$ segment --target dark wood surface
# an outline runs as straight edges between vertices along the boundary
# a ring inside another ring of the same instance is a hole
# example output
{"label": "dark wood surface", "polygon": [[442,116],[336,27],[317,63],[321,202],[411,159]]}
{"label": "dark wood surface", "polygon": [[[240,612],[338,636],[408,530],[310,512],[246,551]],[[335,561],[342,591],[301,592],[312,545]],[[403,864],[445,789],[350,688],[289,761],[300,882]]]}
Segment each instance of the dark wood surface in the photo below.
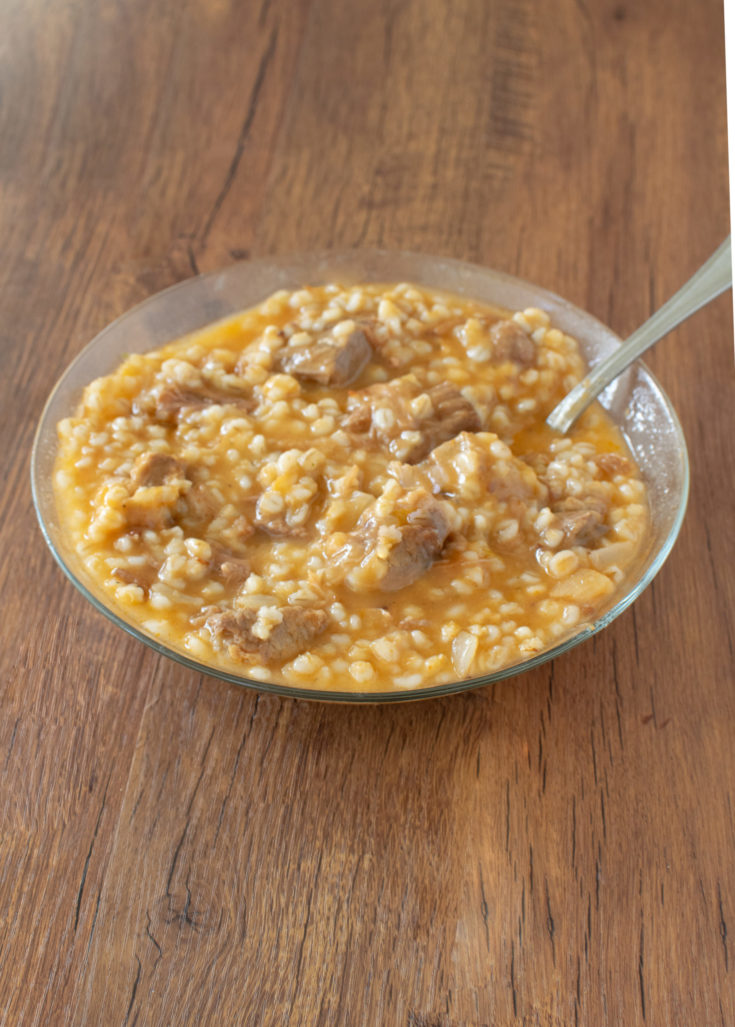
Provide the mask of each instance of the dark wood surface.
{"label": "dark wood surface", "polygon": [[0,391],[2,649],[0,653],[0,1024],[526,1025],[735,1024],[735,745],[732,306],[724,296],[661,345],[649,361],[678,407],[692,453],[692,495],[679,543],[652,587],[604,633],[555,662],[491,688],[439,701],[372,708],[328,706],[256,695],[182,669],[121,634],[78,596],[53,562],[34,521],[27,471],[34,426],[54,381],[74,354],[114,316],[170,283],[242,258],[313,248],[377,245],[448,254],[493,266],[552,288],[626,334],[685,280],[728,233],[723,14],[717,0],[560,0],[552,5],[523,0],[302,0],[156,0],[9,0],[0,28]]}

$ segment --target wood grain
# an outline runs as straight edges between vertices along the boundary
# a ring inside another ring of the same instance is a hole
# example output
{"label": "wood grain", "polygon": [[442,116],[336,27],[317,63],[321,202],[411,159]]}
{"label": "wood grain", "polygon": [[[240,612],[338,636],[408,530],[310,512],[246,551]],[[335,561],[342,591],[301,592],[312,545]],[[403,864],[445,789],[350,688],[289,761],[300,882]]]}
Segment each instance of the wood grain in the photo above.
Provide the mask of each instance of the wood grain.
{"label": "wood grain", "polygon": [[250,256],[315,248],[375,245],[449,254],[491,265],[552,288],[626,334],[682,283],[727,234],[728,207],[722,10],[714,0],[536,4],[528,0],[339,3],[335,0],[161,0],[157,2],[11,0],[0,40],[0,271],[2,616],[0,752],[0,1024],[392,1024],[414,1027],[598,1024],[730,1024],[735,1022],[735,952],[733,580],[732,307],[725,296],[663,342],[649,361],[677,406],[692,452],[692,499],[679,543],[651,588],[603,634],[548,666],[473,694],[391,708],[332,707],[255,695],[184,670],[124,637],[84,603],[55,566],[33,521],[27,466],[34,426],[57,375],[88,339],[127,307],[177,280]]}

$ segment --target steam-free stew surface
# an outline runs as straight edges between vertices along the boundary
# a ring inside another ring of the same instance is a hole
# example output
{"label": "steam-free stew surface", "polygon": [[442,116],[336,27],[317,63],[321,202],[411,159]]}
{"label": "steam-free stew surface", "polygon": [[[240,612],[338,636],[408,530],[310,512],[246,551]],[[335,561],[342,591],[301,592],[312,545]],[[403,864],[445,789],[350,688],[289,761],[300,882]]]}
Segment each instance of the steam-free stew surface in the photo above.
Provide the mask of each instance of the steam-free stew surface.
{"label": "steam-free stew surface", "polygon": [[61,448],[54,482],[69,537],[90,573],[125,617],[196,658],[254,678],[325,690],[413,689],[486,673],[529,658],[573,632],[612,601],[639,551],[647,520],[645,488],[616,428],[599,406],[588,413],[570,437],[557,437],[543,425],[547,412],[584,372],[576,342],[553,327],[543,311],[504,312],[413,285],[323,286],[275,294],[260,306],[150,354],[130,356],[116,372],[89,385],[77,414],[60,425]]}

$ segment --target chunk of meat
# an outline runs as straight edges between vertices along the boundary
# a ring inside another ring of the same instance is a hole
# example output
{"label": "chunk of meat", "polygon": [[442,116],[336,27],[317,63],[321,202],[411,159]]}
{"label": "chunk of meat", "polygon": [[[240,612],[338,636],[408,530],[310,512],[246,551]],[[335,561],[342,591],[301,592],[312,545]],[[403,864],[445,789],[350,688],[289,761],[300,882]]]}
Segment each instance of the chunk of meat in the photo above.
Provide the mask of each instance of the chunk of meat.
{"label": "chunk of meat", "polygon": [[490,332],[494,358],[500,362],[509,361],[523,365],[529,365],[535,360],[536,348],[533,341],[518,324],[511,320],[501,320],[492,325]]}
{"label": "chunk of meat", "polygon": [[[228,586],[238,586],[249,576],[250,570],[248,561],[218,542],[208,542],[212,553],[207,561],[207,569],[210,575]],[[113,577],[125,583],[137,585],[147,594],[158,576],[159,568],[147,563],[143,565],[130,565],[126,567],[117,567],[112,572]]]}
{"label": "chunk of meat", "polygon": [[140,455],[135,462],[130,477],[131,481],[135,487],[147,487],[163,485],[167,480],[182,479],[186,476],[183,464],[172,456],[157,452],[147,452]]}
{"label": "chunk of meat", "polygon": [[607,531],[606,517],[607,513],[607,504],[599,497],[590,497],[584,498],[569,497],[554,504],[552,510],[555,515],[554,526],[563,531],[565,543],[570,546],[590,546]]}
{"label": "chunk of meat", "polygon": [[377,589],[394,592],[412,583],[425,573],[440,555],[451,529],[451,525],[446,504],[433,498],[424,488],[418,488],[399,496],[397,502],[388,501],[385,496],[380,497],[363,512],[354,531],[342,537],[339,549],[334,555],[333,564],[346,572],[344,581],[355,591],[369,591]]}
{"label": "chunk of meat", "polygon": [[190,531],[194,525],[200,526],[199,530],[203,533],[201,526],[211,521],[218,514],[221,504],[205,484],[195,482],[186,494],[183,504],[183,513],[182,520]]}
{"label": "chunk of meat", "polygon": [[164,454],[148,452],[140,455],[134,463],[129,480],[130,496],[122,502],[122,507],[128,527],[135,530],[161,530],[173,524],[173,511],[181,496],[187,492],[191,485],[185,471],[184,465],[174,458]]}
{"label": "chunk of meat", "polygon": [[419,463],[437,446],[463,431],[478,431],[481,427],[479,416],[473,405],[453,386],[447,382],[424,390],[414,375],[407,375],[371,386],[354,394],[348,402],[349,415],[344,423],[344,428],[358,435],[365,435],[388,448],[393,455],[408,464]]}
{"label": "chunk of meat", "polygon": [[546,501],[548,491],[529,464],[520,459],[494,434],[485,432],[471,434],[463,432],[436,448],[422,466],[432,483],[434,491],[461,498],[466,501],[481,501],[491,493],[497,501],[522,503],[526,507],[534,501]]}
{"label": "chunk of meat", "polygon": [[413,463],[423,460],[435,447],[453,438],[461,432],[475,432],[480,430],[481,426],[479,417],[473,405],[454,386],[444,383],[431,388],[428,393],[434,407],[436,421],[425,429],[423,444],[416,447],[411,453]]}
{"label": "chunk of meat", "polygon": [[633,466],[630,460],[620,454],[612,453],[606,453],[598,456],[595,459],[596,464],[605,477],[612,478],[619,474],[632,474]]}
{"label": "chunk of meat", "polygon": [[250,573],[250,566],[248,560],[236,554],[222,544],[215,542],[210,542],[211,554],[209,565],[212,575],[228,586],[237,586],[246,580]]}
{"label": "chunk of meat", "polygon": [[[198,410],[213,405],[232,405],[249,412],[253,407],[253,400],[245,395],[225,391],[206,385],[195,387],[188,387],[174,384],[164,386],[155,396],[152,416],[158,421],[165,424],[175,424],[185,410]],[[140,404],[133,404],[134,412],[139,412]]]}
{"label": "chunk of meat", "polygon": [[293,377],[326,385],[344,386],[354,381],[369,362],[373,354],[373,349],[365,332],[360,327],[354,327],[344,333],[331,333],[312,342],[300,345],[287,345],[280,355],[280,368]]}
{"label": "chunk of meat", "polygon": [[112,570],[112,576],[123,583],[136,585],[147,595],[152,585],[157,578],[158,574],[157,568],[149,564],[133,567],[118,567]]}
{"label": "chunk of meat", "polygon": [[267,663],[281,662],[292,658],[304,651],[313,640],[326,629],[330,617],[322,610],[288,606],[280,609],[266,606],[265,610],[274,610],[275,616],[270,623],[268,615],[264,616],[262,610],[249,609],[220,611],[210,614],[204,623],[215,644],[225,645],[233,657],[255,654]]}
{"label": "chunk of meat", "polygon": [[398,590],[415,581],[428,570],[440,554],[450,530],[449,523],[440,505],[434,501],[429,501],[408,516],[406,525],[401,529],[401,539],[388,553],[386,571],[381,581],[381,588],[388,591]]}

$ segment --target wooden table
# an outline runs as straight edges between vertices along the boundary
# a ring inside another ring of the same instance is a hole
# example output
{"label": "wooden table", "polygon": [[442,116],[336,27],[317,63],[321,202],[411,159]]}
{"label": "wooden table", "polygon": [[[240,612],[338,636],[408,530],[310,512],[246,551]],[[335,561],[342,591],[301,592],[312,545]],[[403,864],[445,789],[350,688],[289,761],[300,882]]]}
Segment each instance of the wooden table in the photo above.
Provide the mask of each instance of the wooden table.
{"label": "wooden table", "polygon": [[402,1025],[733,1024],[735,1020],[735,698],[733,662],[733,382],[731,297],[723,297],[672,336],[649,360],[679,410],[692,452],[692,496],[679,543],[652,587],[601,636],[530,674],[448,700],[370,708],[319,705],[254,694],[184,670],[119,632],[85,603],[56,568],[34,521],[27,475],[32,435],[45,398],[66,364],[110,319],[170,283],[242,258],[313,248],[377,245],[443,253],[487,264],[550,287],[626,334],[682,283],[728,233],[728,204],[722,8],[716,0],[421,2],[166,0],[15,1],[5,6],[0,42],[2,439],[2,716],[0,720],[0,1023],[9,1025],[206,1024]]}

